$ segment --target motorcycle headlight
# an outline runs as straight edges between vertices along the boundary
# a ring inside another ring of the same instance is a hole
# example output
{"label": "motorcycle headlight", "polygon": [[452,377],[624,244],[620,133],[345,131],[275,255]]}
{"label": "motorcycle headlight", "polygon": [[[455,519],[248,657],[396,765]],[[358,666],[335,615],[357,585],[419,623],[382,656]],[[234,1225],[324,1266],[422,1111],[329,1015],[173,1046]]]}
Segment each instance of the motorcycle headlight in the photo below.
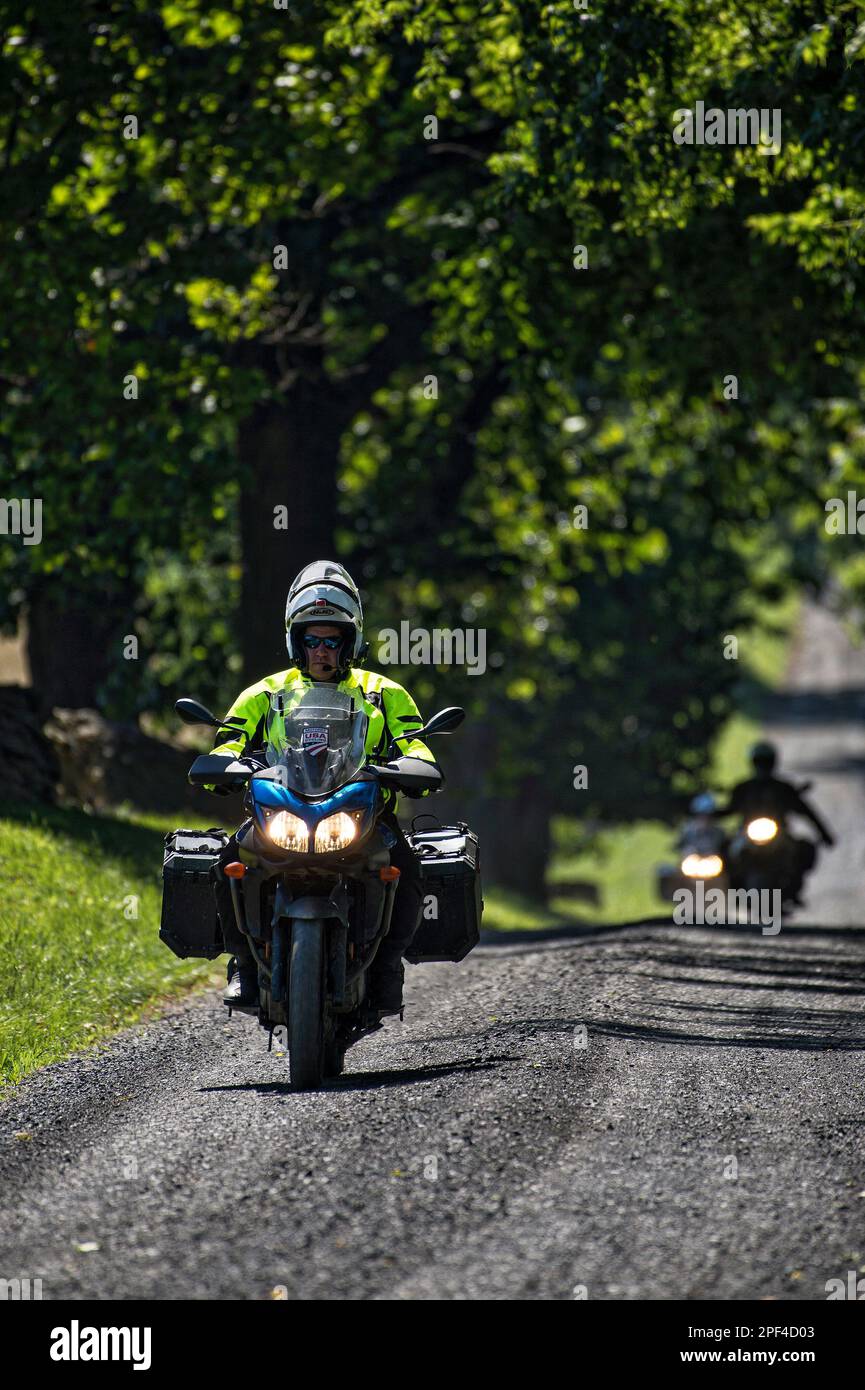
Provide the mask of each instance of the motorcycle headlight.
{"label": "motorcycle headlight", "polygon": [[321,853],[346,849],[356,837],[358,828],[356,823],[347,813],[339,812],[326,818],[317,825],[315,833],[315,853]]}
{"label": "motorcycle headlight", "polygon": [[749,822],[746,827],[746,833],[749,839],[755,843],[760,844],[766,844],[778,834],[778,823],[769,817],[762,817]]}
{"label": "motorcycle headlight", "polygon": [[268,822],[266,828],[268,836],[279,847],[292,852],[307,852],[309,844],[309,829],[306,823],[300,818],[286,811],[282,811],[273,816]]}
{"label": "motorcycle headlight", "polygon": [[723,869],[723,861],[717,854],[703,856],[696,854],[689,854],[682,862],[682,871],[685,876],[697,878],[711,878],[719,875]]}

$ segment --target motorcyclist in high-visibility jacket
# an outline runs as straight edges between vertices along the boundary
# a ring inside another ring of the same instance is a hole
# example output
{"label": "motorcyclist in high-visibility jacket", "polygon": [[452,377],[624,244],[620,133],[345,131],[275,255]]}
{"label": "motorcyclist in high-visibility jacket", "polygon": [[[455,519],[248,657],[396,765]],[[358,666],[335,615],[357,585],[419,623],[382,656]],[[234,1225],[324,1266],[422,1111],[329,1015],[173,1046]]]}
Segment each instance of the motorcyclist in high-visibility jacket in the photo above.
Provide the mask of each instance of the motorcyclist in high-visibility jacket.
{"label": "motorcyclist in high-visibility jacket", "polygon": [[[299,692],[317,682],[331,682],[350,694],[368,716],[366,750],[372,761],[380,761],[396,737],[402,755],[421,759],[431,764],[428,788],[407,794],[424,795],[439,788],[444,779],[433,755],[423,742],[410,736],[423,722],[414,701],[404,688],[386,677],[354,665],[364,656],[363,617],[359,594],[348,572],[335,562],[323,561],[308,565],[293,581],[286,604],[286,643],[293,666],[269,676],[240,693],[227,716],[244,720],[242,733],[222,732],[215,740],[214,753],[241,755],[248,749],[266,749],[270,743],[278,745],[282,718],[272,694]],[[402,1007],[403,957],[421,920],[422,894],[419,865],[395,817],[397,792],[389,789],[384,792],[388,806],[382,818],[397,838],[390,859],[401,872],[389,929],[370,970],[370,1002],[384,1014],[398,1013]],[[220,910],[224,940],[235,958],[223,1002],[236,1007],[253,1007],[258,1001],[257,970],[249,946],[233,921],[228,893],[222,892]],[[226,863],[237,854],[233,836],[225,856]]]}

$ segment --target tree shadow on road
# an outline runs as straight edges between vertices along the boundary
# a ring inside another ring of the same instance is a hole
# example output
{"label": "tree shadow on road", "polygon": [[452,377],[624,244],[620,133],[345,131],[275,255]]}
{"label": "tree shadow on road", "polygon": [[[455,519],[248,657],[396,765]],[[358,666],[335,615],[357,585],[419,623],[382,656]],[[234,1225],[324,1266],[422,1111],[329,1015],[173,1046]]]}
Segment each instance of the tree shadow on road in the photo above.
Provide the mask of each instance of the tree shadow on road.
{"label": "tree shadow on road", "polygon": [[[625,952],[625,958],[643,967],[655,965],[658,969],[640,969],[641,977],[668,984],[695,985],[724,990],[756,990],[776,993],[813,994],[844,996],[865,996],[865,962],[824,953],[790,954],[767,941],[762,952],[741,952],[681,951],[649,948],[642,950],[636,948]],[[691,973],[683,977],[677,971],[714,972],[720,976],[731,974],[734,978],[711,978],[705,973]],[[735,978],[743,975],[757,978]]]}
{"label": "tree shadow on road", "polygon": [[494,948],[512,947],[511,955],[529,954],[536,944],[559,943],[564,946],[592,944],[600,939],[614,939],[634,932],[659,929],[673,931],[682,935],[694,932],[713,932],[721,943],[727,938],[734,941],[748,935],[758,941],[790,941],[798,937],[818,937],[846,942],[865,941],[865,927],[840,925],[827,926],[785,921],[779,935],[765,938],[759,925],[747,923],[727,923],[719,926],[678,924],[669,915],[610,924],[580,925],[569,924],[541,929],[483,930],[480,945]]}
{"label": "tree shadow on road", "polygon": [[[579,1021],[592,1033],[640,1041],[728,1048],[787,1051],[865,1051],[865,1035],[840,1037],[832,1033],[831,1026],[838,1024],[838,1014],[828,1014],[826,1031],[784,1034],[777,1032],[783,1014],[788,1014],[788,1025],[792,1028],[819,1022],[819,1012],[795,1010],[758,1010],[742,1009],[741,1017],[747,1017],[753,1022],[766,1021],[766,1033],[753,1032],[718,1035],[706,1032],[680,1031],[670,1027],[662,1027],[623,1020],[585,1018]],[[698,1012],[700,1007],[678,1004],[674,1006],[684,1012]],[[726,1012],[717,1006],[708,1006],[717,1013]]]}
{"label": "tree shadow on road", "polygon": [[794,725],[804,722],[824,723],[861,721],[865,712],[865,687],[848,686],[839,690],[805,689],[778,691],[764,690],[761,699],[761,717],[768,723],[781,726]]}
{"label": "tree shadow on road", "polygon": [[630,952],[630,958],[638,958],[642,963],[653,962],[662,965],[690,969],[707,968],[736,971],[775,978],[813,977],[815,973],[848,982],[860,983],[865,987],[865,962],[859,959],[845,959],[834,954],[792,955],[785,951],[781,955],[774,946],[767,946],[762,954],[737,952],[720,955],[706,952],[665,950],[658,952],[651,948]]}

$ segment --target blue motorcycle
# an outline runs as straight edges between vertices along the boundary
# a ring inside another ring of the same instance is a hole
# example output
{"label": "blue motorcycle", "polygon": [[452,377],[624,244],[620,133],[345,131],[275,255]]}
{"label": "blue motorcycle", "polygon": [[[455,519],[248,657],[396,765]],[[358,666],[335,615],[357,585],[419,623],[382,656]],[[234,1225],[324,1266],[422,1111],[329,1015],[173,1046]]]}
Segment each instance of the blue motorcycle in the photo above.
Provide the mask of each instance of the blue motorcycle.
{"label": "blue motorcycle", "polygon": [[[245,820],[235,836],[237,855],[226,862],[227,835],[222,831],[176,832],[167,841],[161,938],[178,954],[214,955],[224,950],[213,916],[213,889],[220,874],[228,881],[236,926],[247,940],[259,969],[259,1022],[287,1044],[291,1087],[311,1090],[342,1071],[346,1049],[381,1026],[381,1014],[367,1002],[367,974],[389,927],[400,874],[389,858],[397,837],[383,819],[386,787],[417,795],[430,785],[430,763],[402,754],[395,739],[386,765],[372,763],[365,749],[368,716],[348,693],[319,684],[287,703],[282,696],[273,697],[280,735],[262,755],[235,757],[214,753],[197,756],[189,772],[190,783],[244,791]],[[182,699],[174,706],[184,722],[231,729],[238,721],[220,721],[196,700]],[[452,732],[464,721],[464,711],[454,706],[440,712],[409,738]],[[200,889],[206,883],[210,891],[206,905]]]}

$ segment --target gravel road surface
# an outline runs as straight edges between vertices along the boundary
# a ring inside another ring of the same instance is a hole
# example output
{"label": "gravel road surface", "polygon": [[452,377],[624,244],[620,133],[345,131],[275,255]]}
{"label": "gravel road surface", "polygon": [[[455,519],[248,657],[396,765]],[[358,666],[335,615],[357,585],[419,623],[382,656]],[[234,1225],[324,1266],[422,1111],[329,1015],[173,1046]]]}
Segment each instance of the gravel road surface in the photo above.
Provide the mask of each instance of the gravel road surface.
{"label": "gravel road surface", "polygon": [[462,964],[408,968],[406,1022],[394,1021],[349,1054],[349,1073],[320,1094],[291,1094],[283,1056],[267,1054],[265,1035],[250,1018],[226,1019],[215,995],[196,997],[97,1051],[45,1069],[20,1086],[0,1110],[0,1177],[4,1200],[0,1276],[42,1278],[44,1298],[268,1299],[573,1299],[583,1287],[589,1299],[826,1299],[825,1282],[865,1263],[865,1171],[863,1083],[865,963],[862,893],[865,811],[865,660],[826,611],[806,609],[786,695],[774,701],[768,731],[782,742],[787,769],[815,779],[815,799],[840,837],[808,884],[808,904],[776,938],[752,928],[694,928],[655,924],[488,942]]}

